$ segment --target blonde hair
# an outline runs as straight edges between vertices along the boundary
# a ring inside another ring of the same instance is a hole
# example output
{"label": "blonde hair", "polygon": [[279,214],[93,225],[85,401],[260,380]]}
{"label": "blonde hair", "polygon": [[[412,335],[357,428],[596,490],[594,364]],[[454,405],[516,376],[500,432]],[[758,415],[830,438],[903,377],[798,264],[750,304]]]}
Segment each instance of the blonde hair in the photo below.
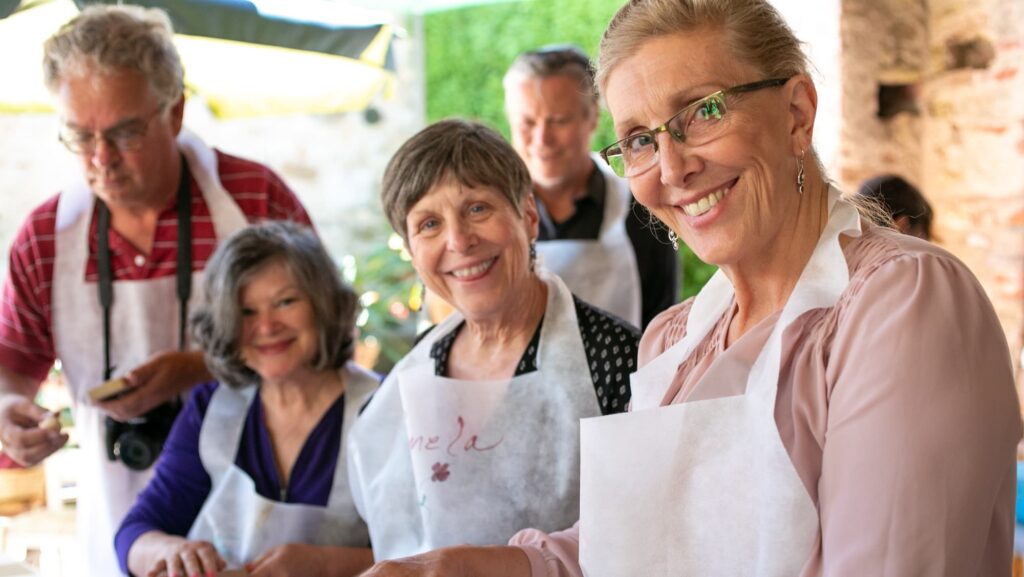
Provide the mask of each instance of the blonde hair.
{"label": "blonde hair", "polygon": [[[612,18],[602,38],[596,63],[595,81],[600,93],[604,93],[610,73],[625,60],[634,55],[644,43],[654,38],[681,33],[714,30],[722,32],[729,58],[735,58],[757,69],[763,78],[787,78],[800,74],[810,75],[812,67],[797,37],[778,11],[766,0],[629,0]],[[891,220],[876,201],[844,193],[843,197],[856,206],[862,217],[878,225],[891,227]],[[824,180],[829,183],[824,166],[811,146],[809,160],[816,165]]]}
{"label": "blonde hair", "polygon": [[641,45],[652,38],[703,29],[722,29],[731,56],[757,68],[765,78],[787,78],[794,75],[809,72],[810,64],[792,30],[774,7],[766,0],[630,0],[612,18],[601,40],[597,61],[596,80],[599,91],[603,93],[610,72],[624,60],[636,53]]}
{"label": "blonde hair", "polygon": [[62,80],[68,75],[79,74],[92,66],[102,73],[125,71],[136,71],[147,79],[154,93],[163,104],[171,104],[179,99],[183,91],[183,70],[180,57],[173,43],[173,30],[169,17],[160,9],[126,5],[88,5],[78,16],[67,23],[45,42],[43,66],[46,88],[56,93]]}

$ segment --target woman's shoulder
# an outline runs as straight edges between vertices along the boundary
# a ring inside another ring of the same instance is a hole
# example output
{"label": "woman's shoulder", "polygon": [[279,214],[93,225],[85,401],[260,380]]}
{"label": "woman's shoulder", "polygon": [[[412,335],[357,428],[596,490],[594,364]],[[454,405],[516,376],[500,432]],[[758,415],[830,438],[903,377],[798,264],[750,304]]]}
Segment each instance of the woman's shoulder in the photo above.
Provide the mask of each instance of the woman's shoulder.
{"label": "woman's shoulder", "polygon": [[630,323],[610,313],[587,303],[574,296],[574,301],[581,338],[600,410],[603,416],[624,411],[628,405],[630,390],[628,386],[629,374],[637,370],[638,344],[641,337],[639,330]]}
{"label": "woman's shoulder", "polygon": [[850,282],[843,300],[848,302],[878,283],[884,283],[887,290],[898,292],[920,293],[924,297],[938,278],[949,288],[967,295],[985,295],[975,276],[965,264],[948,251],[930,242],[883,227],[869,226],[861,236],[853,239],[845,246],[844,251],[849,266]]}
{"label": "woman's shoulder", "polygon": [[864,267],[877,265],[899,258],[911,259],[932,257],[950,259],[959,262],[952,254],[934,243],[885,227],[874,225],[867,225],[860,236],[851,238],[844,247],[844,251],[851,268],[851,274]]}
{"label": "woman's shoulder", "polygon": [[641,333],[637,327],[613,314],[584,301],[574,294],[573,299],[578,323],[582,334],[586,335],[591,334],[605,332],[621,335],[634,341],[639,341]]}
{"label": "woman's shoulder", "polygon": [[834,307],[811,316],[819,327],[819,337],[833,339],[839,348],[864,337],[867,331],[879,338],[871,339],[880,354],[887,354],[894,345],[883,336],[888,331],[913,334],[915,346],[932,346],[934,340],[972,332],[974,340],[987,339],[1005,343],[1005,337],[994,308],[985,290],[970,269],[955,256],[944,249],[929,242],[888,229],[871,227],[859,238],[852,240],[844,249],[850,272],[849,284]]}
{"label": "woman's shoulder", "polygon": [[382,382],[384,375],[360,365],[354,360],[349,360],[342,366],[341,371],[345,373],[351,378],[357,379],[361,382],[364,382],[376,387]]}
{"label": "woman's shoulder", "polygon": [[198,385],[193,388],[189,395],[188,403],[201,419],[205,415],[214,394],[222,384],[216,380],[212,380]]}

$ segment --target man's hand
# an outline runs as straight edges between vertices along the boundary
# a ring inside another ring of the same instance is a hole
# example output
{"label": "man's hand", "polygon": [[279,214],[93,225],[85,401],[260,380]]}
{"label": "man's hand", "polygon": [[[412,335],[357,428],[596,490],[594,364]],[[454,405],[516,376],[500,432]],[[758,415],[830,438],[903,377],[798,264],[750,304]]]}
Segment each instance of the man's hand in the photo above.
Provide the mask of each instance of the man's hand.
{"label": "man's hand", "polygon": [[154,355],[145,363],[133,369],[124,376],[130,388],[113,400],[96,402],[96,406],[107,412],[113,419],[124,422],[142,415],[202,382],[212,378],[199,351],[165,351]]}
{"label": "man's hand", "polygon": [[6,393],[0,396],[0,440],[3,444],[4,453],[23,466],[33,466],[58,450],[68,441],[68,435],[57,430],[39,427],[40,423],[50,417],[51,413],[17,393]]}

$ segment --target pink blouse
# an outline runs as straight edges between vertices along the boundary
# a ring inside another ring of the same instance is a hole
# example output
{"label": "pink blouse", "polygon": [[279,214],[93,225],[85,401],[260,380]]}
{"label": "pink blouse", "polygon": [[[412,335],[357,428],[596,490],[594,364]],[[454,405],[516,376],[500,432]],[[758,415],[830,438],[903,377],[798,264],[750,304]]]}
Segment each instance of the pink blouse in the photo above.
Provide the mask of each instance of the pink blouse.
{"label": "pink blouse", "polygon": [[[810,310],[785,331],[775,418],[782,441],[821,517],[817,545],[799,577],[840,576],[933,576],[966,577],[1010,574],[1013,542],[1016,446],[1023,432],[1006,339],[987,296],[970,271],[952,255],[929,243],[885,229],[871,227],[843,248],[851,276],[849,285],[834,308]],[[724,345],[732,310],[722,318],[687,361],[682,363],[662,405],[737,394],[722,383],[701,382],[701,377],[715,360],[728,355],[756,356],[768,338],[777,316],[766,319],[726,349]],[[579,524],[562,532],[546,534],[530,528],[511,539],[529,556],[533,576],[582,576],[578,561]],[[691,300],[667,310],[653,320],[640,343],[639,362],[643,366],[684,336]]]}

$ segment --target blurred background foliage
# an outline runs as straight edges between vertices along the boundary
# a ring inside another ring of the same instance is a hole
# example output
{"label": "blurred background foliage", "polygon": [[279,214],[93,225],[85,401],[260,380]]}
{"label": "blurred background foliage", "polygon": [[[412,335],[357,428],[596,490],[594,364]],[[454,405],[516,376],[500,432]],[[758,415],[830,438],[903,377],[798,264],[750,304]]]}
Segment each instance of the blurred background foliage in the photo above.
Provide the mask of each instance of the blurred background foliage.
{"label": "blurred background foliage", "polygon": [[[524,0],[520,2],[487,5],[425,15],[426,88],[428,122],[452,116],[477,119],[497,129],[509,139],[510,133],[504,110],[502,78],[513,59],[521,52],[549,44],[574,43],[595,57],[603,31],[624,0]],[[695,295],[716,269],[702,262],[681,244],[679,254],[683,278],[680,283],[680,300]],[[591,143],[595,150],[616,140],[607,111],[602,110],[600,124]]]}
{"label": "blurred background foliage", "polygon": [[[427,15],[425,19],[425,37],[428,121],[433,121],[454,115],[480,120],[499,130],[508,138],[509,130],[504,111],[502,77],[513,59],[521,52],[549,44],[573,43],[595,56],[603,30],[624,0],[524,0],[520,2],[480,6]],[[602,118],[593,142],[597,149],[600,143],[611,143],[615,138],[607,113],[602,111]]]}
{"label": "blurred background foliage", "polygon": [[[353,255],[344,256],[340,263],[343,279],[358,293],[361,310],[356,320],[356,326],[360,333],[361,342],[356,352],[356,361],[385,375],[410,349],[421,323],[419,313],[423,298],[422,287],[410,263],[411,259],[398,235],[389,231],[383,235],[389,235],[387,244],[377,245],[357,258]],[[382,231],[367,230],[366,234],[380,235]]]}

